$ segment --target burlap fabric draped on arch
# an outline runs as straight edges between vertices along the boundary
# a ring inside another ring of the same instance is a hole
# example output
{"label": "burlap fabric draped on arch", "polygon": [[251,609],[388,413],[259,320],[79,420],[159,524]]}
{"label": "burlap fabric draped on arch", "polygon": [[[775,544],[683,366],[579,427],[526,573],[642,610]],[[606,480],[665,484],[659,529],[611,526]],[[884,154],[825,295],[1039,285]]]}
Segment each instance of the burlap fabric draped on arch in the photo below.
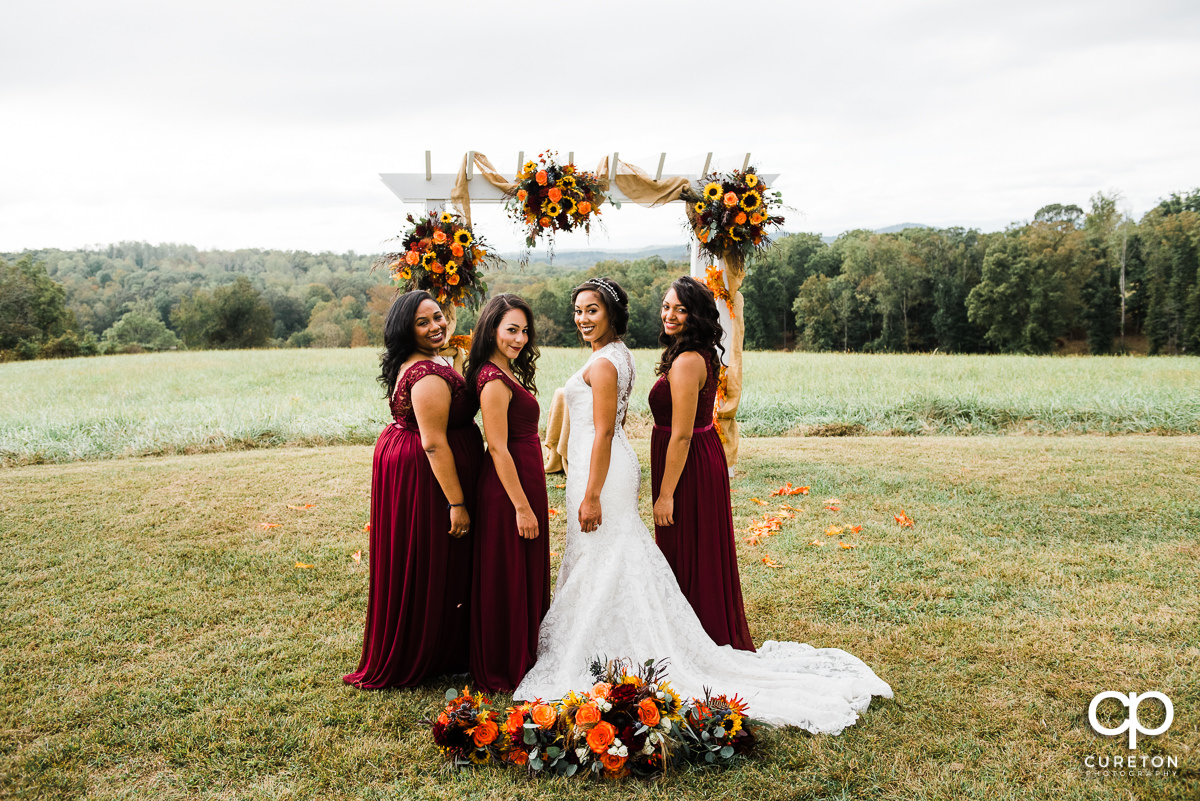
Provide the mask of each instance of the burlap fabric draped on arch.
{"label": "burlap fabric draped on arch", "polygon": [[[739,290],[745,278],[745,263],[739,256],[717,260],[723,268],[732,308],[729,346],[726,353],[726,383],[724,397],[718,400],[716,416],[728,463],[731,467],[737,463],[739,434],[736,413],[742,390],[742,345],[744,336],[743,309],[744,302]],[[679,200],[681,192],[691,183],[686,178],[676,177],[660,181],[652,178],[641,168],[618,159],[613,183],[630,201],[649,208]],[[546,467],[548,472],[565,471],[569,422],[561,392],[556,392],[552,404],[546,439],[547,446]],[[450,199],[471,225],[469,184],[467,174],[469,154],[464,155]],[[506,194],[514,191],[516,183],[507,179],[498,172],[484,154],[475,152],[473,162],[475,169],[484,180]],[[595,171],[605,192],[609,187],[610,163],[607,155],[599,164]],[[690,221],[693,211],[685,204]]]}

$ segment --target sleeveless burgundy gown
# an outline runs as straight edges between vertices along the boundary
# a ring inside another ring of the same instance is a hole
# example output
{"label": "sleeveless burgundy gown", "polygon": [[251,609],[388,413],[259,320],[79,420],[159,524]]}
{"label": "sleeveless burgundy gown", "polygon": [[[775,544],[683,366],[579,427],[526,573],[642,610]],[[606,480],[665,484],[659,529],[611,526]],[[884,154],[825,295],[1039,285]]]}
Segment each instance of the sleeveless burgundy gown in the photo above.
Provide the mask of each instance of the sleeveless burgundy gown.
{"label": "sleeveless burgundy gown", "polygon": [[433,374],[451,386],[451,400],[447,436],[473,527],[475,487],[482,454],[482,438],[473,420],[477,407],[475,395],[467,390],[464,379],[450,367],[427,360],[415,363],[400,377],[390,405],[394,420],[379,436],[373,457],[369,552],[370,577],[368,607],[361,659],[357,671],[344,677],[344,681],[363,690],[414,685],[439,674],[465,672],[468,667],[468,631],[472,550],[471,533],[459,539],[451,538],[448,502],[424,452],[411,400],[411,388],[419,380]]}
{"label": "sleeveless burgundy gown", "polygon": [[[687,459],[674,494],[674,525],[666,527],[655,526],[655,539],[677,578],[680,589],[688,600],[709,636],[717,645],[731,645],[739,650],[755,651],[745,616],[738,567],[727,464],[722,444],[713,423],[718,377],[714,356],[701,355],[706,359],[707,380],[699,395],[693,432]],[[672,404],[669,372],[656,381],[649,392],[649,404],[654,420],[651,442],[652,499],[657,500],[662,482],[672,423]]]}
{"label": "sleeveless burgundy gown", "polygon": [[482,367],[477,379],[477,395],[489,381],[499,380],[513,392],[507,412],[508,445],[523,491],[538,522],[539,536],[532,540],[519,537],[516,525],[515,508],[501,482],[490,454],[485,453],[477,493],[480,516],[473,518],[474,554],[471,606],[470,645],[470,668],[476,687],[489,692],[511,692],[536,661],[539,626],[550,603],[550,558],[548,502],[538,427],[540,408],[535,396],[490,362]]}

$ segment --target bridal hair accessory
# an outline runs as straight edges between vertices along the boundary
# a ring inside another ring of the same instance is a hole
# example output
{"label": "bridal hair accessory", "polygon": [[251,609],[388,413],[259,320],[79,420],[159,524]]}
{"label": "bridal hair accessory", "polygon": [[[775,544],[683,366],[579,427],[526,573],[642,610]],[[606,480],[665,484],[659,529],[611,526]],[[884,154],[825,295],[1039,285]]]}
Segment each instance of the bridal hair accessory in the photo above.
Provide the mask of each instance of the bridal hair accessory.
{"label": "bridal hair accessory", "polygon": [[603,279],[601,278],[591,278],[584,283],[595,285],[604,288],[616,303],[620,304],[621,302],[618,295],[612,285]]}

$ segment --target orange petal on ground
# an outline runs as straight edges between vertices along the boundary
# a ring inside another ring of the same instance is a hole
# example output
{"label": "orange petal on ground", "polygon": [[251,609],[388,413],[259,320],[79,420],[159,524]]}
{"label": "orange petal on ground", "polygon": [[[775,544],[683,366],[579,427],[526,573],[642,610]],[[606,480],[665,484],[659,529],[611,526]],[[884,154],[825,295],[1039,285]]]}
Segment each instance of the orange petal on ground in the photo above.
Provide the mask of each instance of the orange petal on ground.
{"label": "orange petal on ground", "polygon": [[763,564],[769,567],[776,568],[781,568],[782,565],[774,560],[768,555],[764,555],[761,560]]}
{"label": "orange petal on ground", "polygon": [[796,495],[794,494],[809,495],[810,486],[802,486],[795,489],[791,494]]}
{"label": "orange petal on ground", "polygon": [[552,551],[550,551],[550,556],[552,557],[556,557],[559,555],[558,552]]}
{"label": "orange petal on ground", "polygon": [[295,510],[302,510],[314,508],[315,504],[303,504],[301,505],[288,505],[287,508]]}
{"label": "orange petal on ground", "polygon": [[559,514],[559,511],[555,509],[551,508],[549,509],[548,510],[548,514],[552,516]]}
{"label": "orange petal on ground", "polygon": [[365,532],[369,533],[370,531],[370,524],[369,522],[364,525],[362,530]]}
{"label": "orange petal on ground", "polygon": [[261,522],[259,526],[263,529],[268,529],[281,526],[277,523]]}
{"label": "orange petal on ground", "polygon": [[356,563],[361,563],[361,550],[357,551],[351,555],[352,560]]}
{"label": "orange petal on ground", "polygon": [[840,548],[845,549],[853,549],[859,547],[857,544],[852,544],[844,542],[839,542],[838,544]]}
{"label": "orange petal on ground", "polygon": [[759,505],[765,506],[768,504],[764,501],[763,501],[756,497],[752,497],[750,500],[755,503]]}
{"label": "orange petal on ground", "polygon": [[903,509],[898,515],[894,515],[896,522],[902,527],[914,527],[914,521],[908,517],[905,511]]}
{"label": "orange petal on ground", "polygon": [[311,564],[306,564],[298,561],[294,564],[296,568],[305,569],[310,569],[314,566]]}
{"label": "orange petal on ground", "polygon": [[823,547],[825,545],[824,541],[821,541],[815,540],[810,543],[810,545],[819,547]]}
{"label": "orange petal on ground", "polygon": [[557,484],[556,483],[555,488],[561,489],[565,489],[565,483],[563,484]]}
{"label": "orange petal on ground", "polygon": [[825,506],[825,509],[832,512],[840,512],[840,507],[835,505],[830,504]]}
{"label": "orange petal on ground", "polygon": [[850,531],[854,533],[858,533],[861,532],[862,526],[863,525],[857,525],[859,526],[855,526],[851,527]]}
{"label": "orange petal on ground", "polygon": [[829,526],[825,532],[826,536],[834,536],[843,532],[843,528],[839,526]]}

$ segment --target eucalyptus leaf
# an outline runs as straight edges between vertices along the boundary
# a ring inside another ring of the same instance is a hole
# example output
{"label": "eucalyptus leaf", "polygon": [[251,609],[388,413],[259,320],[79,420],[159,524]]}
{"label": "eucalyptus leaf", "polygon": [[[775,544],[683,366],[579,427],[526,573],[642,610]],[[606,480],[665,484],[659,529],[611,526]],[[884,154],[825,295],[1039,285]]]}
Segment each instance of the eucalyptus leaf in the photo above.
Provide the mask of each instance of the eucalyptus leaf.
{"label": "eucalyptus leaf", "polygon": [[565,763],[566,765],[565,775],[568,777],[573,776],[577,772],[578,768],[577,764],[569,763]]}
{"label": "eucalyptus leaf", "polygon": [[543,763],[540,759],[530,758],[529,763],[530,767],[534,770],[541,770],[543,767]]}
{"label": "eucalyptus leaf", "polygon": [[452,701],[458,697],[458,692],[455,688],[451,688],[446,691],[445,696],[446,701]]}
{"label": "eucalyptus leaf", "polygon": [[734,753],[733,747],[727,745],[720,750],[720,756],[724,759],[728,759],[732,757]]}
{"label": "eucalyptus leaf", "polygon": [[705,762],[711,763],[715,761],[715,756],[713,752],[710,751],[705,754]]}
{"label": "eucalyptus leaf", "polygon": [[536,742],[536,736],[532,730],[526,729],[523,738],[523,742],[527,745],[534,745]]}
{"label": "eucalyptus leaf", "polygon": [[555,759],[559,757],[562,753],[562,751],[559,747],[553,746],[548,746],[545,751],[546,756]]}
{"label": "eucalyptus leaf", "polygon": [[726,731],[723,726],[718,726],[714,731],[714,736],[718,738],[722,738],[726,735]]}

